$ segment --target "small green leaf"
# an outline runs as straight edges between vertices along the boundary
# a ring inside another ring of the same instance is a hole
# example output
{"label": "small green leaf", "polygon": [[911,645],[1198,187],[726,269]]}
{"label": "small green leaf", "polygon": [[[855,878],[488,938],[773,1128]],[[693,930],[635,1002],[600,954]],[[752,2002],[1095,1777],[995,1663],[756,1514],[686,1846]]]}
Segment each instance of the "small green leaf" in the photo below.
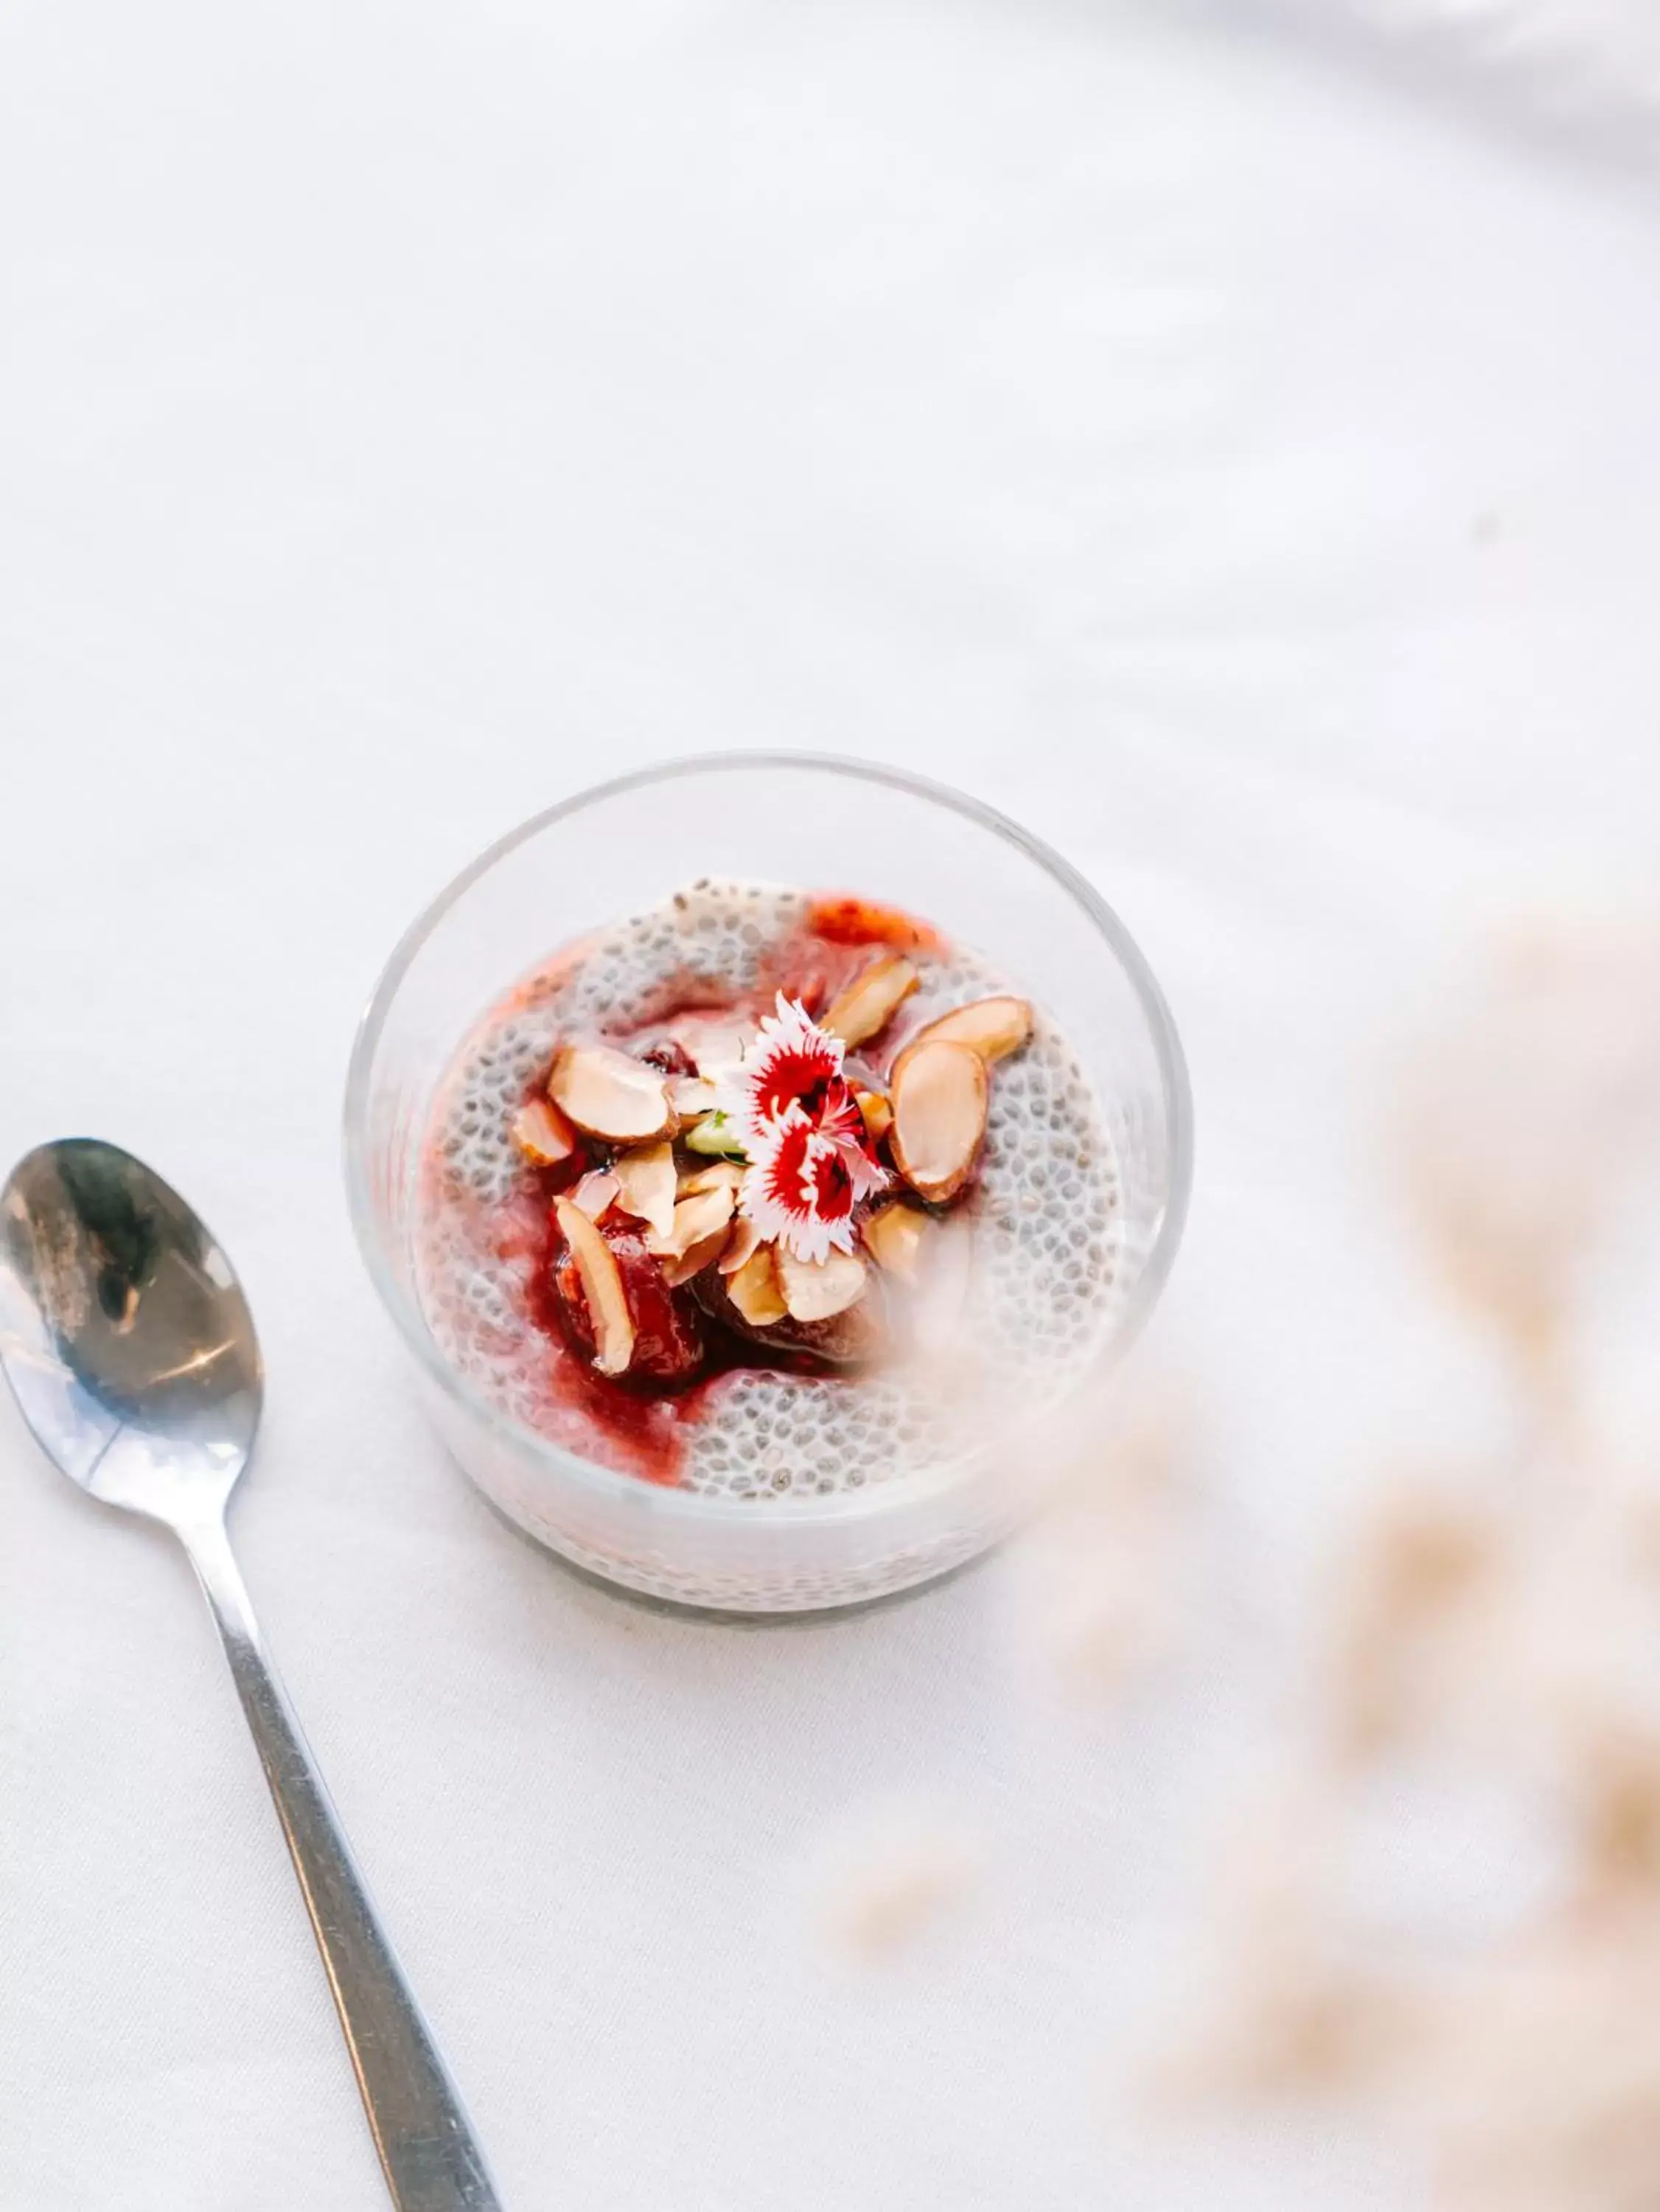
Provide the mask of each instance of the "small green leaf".
{"label": "small green leaf", "polygon": [[709,1156],[743,1158],[746,1155],[742,1136],[731,1115],[718,1108],[700,1118],[682,1133],[682,1141],[693,1152]]}

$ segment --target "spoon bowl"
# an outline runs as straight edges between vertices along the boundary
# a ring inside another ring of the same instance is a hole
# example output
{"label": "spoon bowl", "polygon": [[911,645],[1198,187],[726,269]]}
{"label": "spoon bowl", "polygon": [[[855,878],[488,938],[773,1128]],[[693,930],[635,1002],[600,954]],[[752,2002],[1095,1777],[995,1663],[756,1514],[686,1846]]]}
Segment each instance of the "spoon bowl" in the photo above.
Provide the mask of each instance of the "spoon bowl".
{"label": "spoon bowl", "polygon": [[51,1459],[99,1499],[174,1525],[182,1511],[221,1510],[251,1452],[263,1397],[263,1367],[251,1311],[229,1260],[197,1217],[168,1185],[131,1154],[100,1140],[72,1139],[41,1146],[17,1164],[0,1196],[0,1357],[24,1418]]}

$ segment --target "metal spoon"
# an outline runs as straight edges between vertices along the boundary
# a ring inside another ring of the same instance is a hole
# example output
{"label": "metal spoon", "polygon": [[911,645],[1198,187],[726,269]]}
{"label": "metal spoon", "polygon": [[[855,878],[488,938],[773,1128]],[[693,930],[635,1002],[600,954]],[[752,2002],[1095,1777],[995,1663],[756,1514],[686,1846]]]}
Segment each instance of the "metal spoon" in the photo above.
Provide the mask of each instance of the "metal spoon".
{"label": "metal spoon", "polygon": [[184,1544],[213,1613],[275,1802],[324,1963],[388,2187],[399,2212],[500,2212],[499,2200],[458,2097],[379,1921],[291,1707],[269,1661],[223,1523],[229,1495],[251,1453],[262,1401],[262,1366],[251,1316],[233,1267],[203,1223],[167,1184],[130,1154],[100,1140],[65,1139],[39,1147],[18,1164],[0,1194],[0,1360],[27,1425],[58,1467],[94,1498],[164,1523]]}

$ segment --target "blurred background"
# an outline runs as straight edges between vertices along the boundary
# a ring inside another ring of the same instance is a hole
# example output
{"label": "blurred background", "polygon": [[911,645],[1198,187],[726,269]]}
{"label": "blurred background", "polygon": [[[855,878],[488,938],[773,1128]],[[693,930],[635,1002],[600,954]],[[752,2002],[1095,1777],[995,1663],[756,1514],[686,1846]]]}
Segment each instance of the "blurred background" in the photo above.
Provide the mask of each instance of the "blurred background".
{"label": "blurred background", "polygon": [[[267,1345],[272,1413],[239,1524],[249,1578],[398,1941],[514,2203],[696,2211],[1430,2205],[1455,2212],[1645,2212],[1660,2195],[1660,1391],[1652,1379],[1660,799],[1660,15],[1639,0],[960,0],[238,7],[12,3],[0,15],[0,1155],[83,1129],[126,1143],[188,1190],[238,1258]],[[1100,1463],[1030,1546],[910,1605],[784,1636],[659,1618],[572,1583],[496,1524],[427,1436],[349,1242],[336,1165],[338,1099],[355,1015],[411,914],[482,846],[536,808],[621,769],[689,750],[766,744],[847,751],[943,778],[1013,813],[1085,870],[1130,925],[1168,994],[1192,1064],[1200,1163],[1188,1243]],[[0,2204],[8,2212],[345,2212],[379,2186],[278,1842],[181,1563],[56,1484],[0,1408],[0,1650],[9,1814],[0,1836]]]}

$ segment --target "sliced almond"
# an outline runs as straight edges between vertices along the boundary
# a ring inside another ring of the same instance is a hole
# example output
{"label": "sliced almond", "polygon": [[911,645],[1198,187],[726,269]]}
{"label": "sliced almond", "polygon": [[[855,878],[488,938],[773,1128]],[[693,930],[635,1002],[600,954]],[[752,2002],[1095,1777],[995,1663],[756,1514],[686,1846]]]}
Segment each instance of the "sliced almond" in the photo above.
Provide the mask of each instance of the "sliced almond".
{"label": "sliced almond", "polygon": [[730,1237],[730,1224],[724,1225],[694,1243],[682,1257],[663,1260],[663,1278],[671,1288],[679,1286],[719,1261],[723,1255]]}
{"label": "sliced almond", "polygon": [[900,1054],[900,1061],[927,1042],[951,1042],[971,1048],[989,1063],[1001,1060],[1023,1045],[1030,1035],[1033,1014],[1029,1002],[1013,996],[992,996],[956,1008],[922,1029]]}
{"label": "sliced almond", "polygon": [[712,1110],[718,1103],[720,1096],[719,1086],[714,1082],[700,1075],[670,1078],[669,1087],[670,1099],[676,1111],[682,1119],[693,1119]]}
{"label": "sliced almond", "polygon": [[917,988],[920,978],[915,966],[901,954],[883,954],[839,994],[820,1020],[821,1027],[851,1048],[880,1032],[906,997]]}
{"label": "sliced almond", "polygon": [[580,1179],[569,1194],[571,1202],[596,1223],[603,1216],[618,1195],[619,1185],[618,1177],[609,1170],[591,1170]]}
{"label": "sliced almond", "polygon": [[791,1317],[804,1322],[825,1320],[850,1308],[863,1294],[866,1280],[866,1267],[856,1255],[832,1252],[824,1261],[803,1262],[781,1243],[774,1249],[774,1263],[779,1291]]}
{"label": "sliced almond", "polygon": [[891,1129],[893,1119],[892,1108],[887,1097],[876,1092],[859,1089],[853,1094],[872,1144],[880,1143]]}
{"label": "sliced almond", "polygon": [[675,1037],[696,1066],[700,1077],[708,1078],[736,1067],[745,1046],[754,1034],[753,1028],[747,1029],[724,1019],[690,1017],[675,1026]]}
{"label": "sliced almond", "polygon": [[773,1262],[773,1247],[760,1244],[726,1283],[728,1295],[740,1316],[754,1328],[766,1328],[786,1319],[788,1310],[778,1285]]}
{"label": "sliced almond", "polygon": [[746,1264],[760,1243],[760,1235],[757,1223],[746,1216],[740,1216],[734,1221],[729,1240],[719,1259],[719,1272],[727,1277],[735,1274]]}
{"label": "sliced almond", "polygon": [[555,1216],[575,1263],[596,1339],[595,1367],[604,1375],[619,1375],[626,1371],[633,1358],[635,1332],[618,1264],[607,1243],[585,1211],[571,1200],[561,1196],[554,1200]]}
{"label": "sliced almond", "polygon": [[576,1134],[566,1117],[548,1099],[533,1099],[520,1109],[514,1120],[512,1130],[513,1140],[522,1153],[536,1166],[556,1165],[569,1158],[576,1147]]}
{"label": "sliced almond", "polygon": [[671,1231],[676,1194],[676,1176],[672,1147],[667,1139],[621,1152],[611,1165],[617,1185],[617,1202],[623,1212],[646,1223],[654,1231],[666,1235]]}
{"label": "sliced almond", "polygon": [[890,1142],[894,1159],[906,1180],[921,1196],[933,1203],[945,1202],[959,1191],[972,1170],[986,1127],[988,1097],[987,1066],[978,1052],[963,1044],[936,1041],[923,1043],[907,1051],[896,1068],[891,1098],[894,1117]]}
{"label": "sliced almond", "polygon": [[689,1170],[680,1176],[676,1196],[683,1198],[712,1189],[724,1188],[736,1191],[742,1182],[744,1172],[743,1165],[734,1160],[722,1159],[709,1165]]}
{"label": "sliced almond", "polygon": [[863,1231],[864,1243],[871,1257],[883,1270],[908,1279],[915,1277],[922,1241],[930,1225],[927,1216],[896,1200],[881,1207],[864,1222]]}
{"label": "sliced almond", "polygon": [[682,1260],[697,1243],[727,1228],[735,1207],[735,1193],[724,1184],[680,1200],[676,1205],[669,1231],[664,1236],[653,1232],[647,1237],[647,1249],[660,1258]]}
{"label": "sliced almond", "polygon": [[667,1133],[673,1116],[662,1072],[624,1053],[605,1046],[569,1046],[560,1051],[548,1079],[548,1091],[553,1101],[579,1128],[609,1142],[631,1145]]}

